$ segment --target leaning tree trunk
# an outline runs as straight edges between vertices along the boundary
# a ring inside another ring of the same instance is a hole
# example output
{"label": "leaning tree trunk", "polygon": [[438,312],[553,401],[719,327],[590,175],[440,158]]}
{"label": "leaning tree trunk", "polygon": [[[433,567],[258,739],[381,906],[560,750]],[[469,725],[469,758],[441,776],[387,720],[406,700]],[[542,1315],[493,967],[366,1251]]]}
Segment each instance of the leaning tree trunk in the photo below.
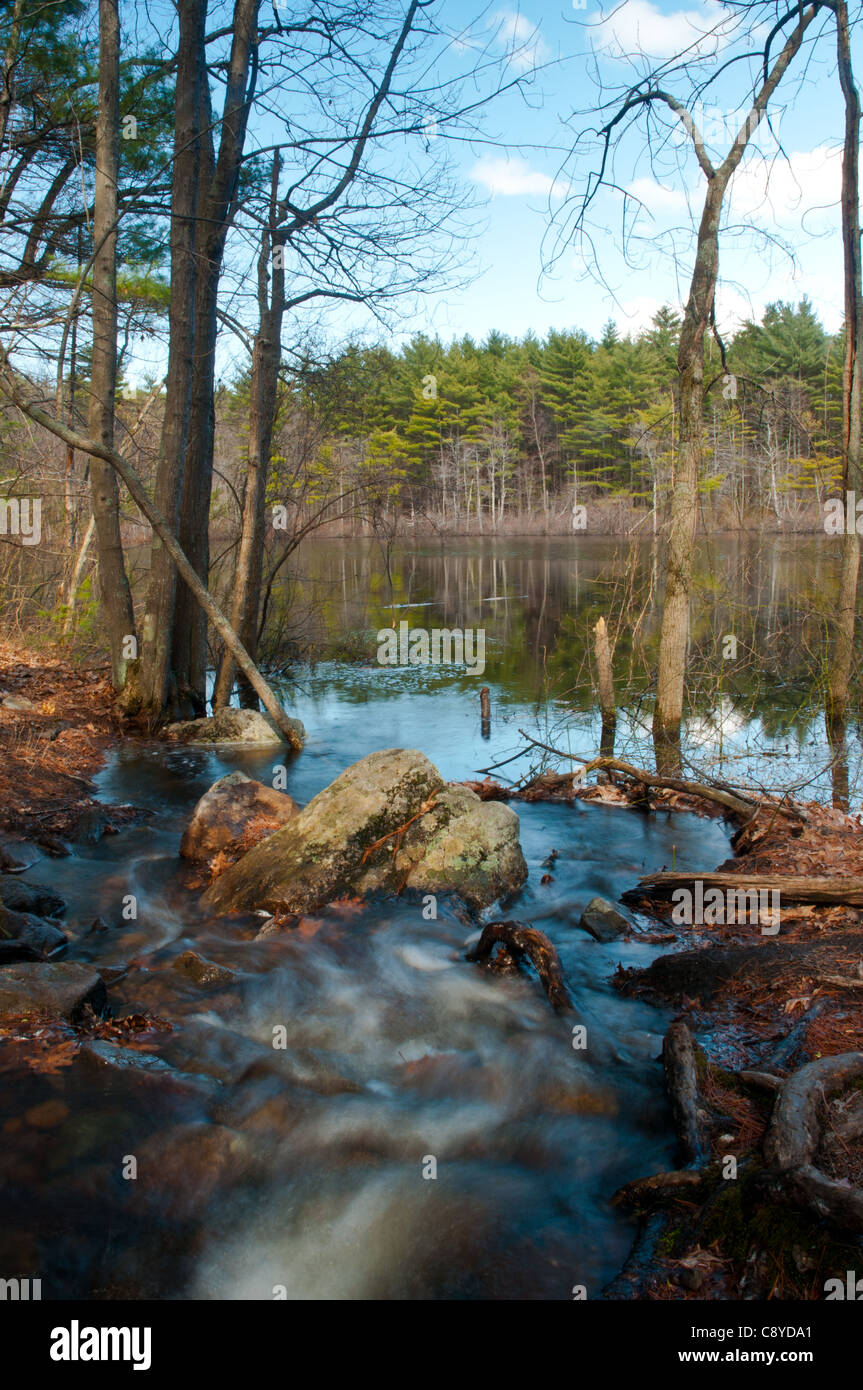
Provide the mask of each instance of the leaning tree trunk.
{"label": "leaning tree trunk", "polygon": [[[100,0],[99,92],[96,137],[96,166],[93,229],[94,243],[92,307],[93,339],[88,421],[88,434],[109,450],[113,445],[117,362],[116,238],[119,155],[119,84],[120,28],[118,0]],[[119,490],[115,471],[102,458],[90,456],[92,508],[96,537],[100,594],[110,648],[113,686],[119,692],[125,685],[127,659],[130,653],[125,640],[135,634],[134,613],[123,553],[119,516]]]}
{"label": "leaning tree trunk", "polygon": [[[836,9],[838,70],[845,103],[845,130],[841,208],[844,257],[845,306],[845,357],[843,377],[843,483],[846,491],[861,492],[861,372],[858,351],[858,337],[863,316],[859,197],[860,101],[853,74],[847,6],[844,0],[838,0]],[[855,518],[844,529],[839,599],[829,673],[829,689],[825,706],[826,729],[832,757],[832,800],[837,809],[849,809],[849,781],[846,730],[853,658],[859,565],[859,544]]]}
{"label": "leaning tree trunk", "polygon": [[[205,78],[205,38],[206,0],[178,0],[179,40],[176,84],[171,233],[171,292],[169,312],[169,354],[166,397],[154,499],[156,509],[175,536],[178,528],[188,434],[195,348],[195,295],[196,277],[195,232],[198,203],[198,170],[200,150],[201,93]],[[168,702],[177,574],[169,550],[157,533],[152,542],[150,579],[142,638],[142,661],[140,687],[128,701],[129,709],[140,709],[154,721],[162,720]]]}
{"label": "leaning tree trunk", "polygon": [[238,667],[249,679],[274,723],[294,750],[302,747],[302,737],[295,721],[288,716],[275,693],[262,676],[227,620],[183,552],[169,523],[151,499],[140,477],[126,458],[114,449],[107,449],[97,442],[82,436],[28,401],[22,394],[4,355],[2,359],[4,373],[0,380],[0,388],[28,416],[71,447],[102,458],[112,466],[126,485],[131,496],[153,528],[171,561],[200,604],[222,641],[230,647]]}

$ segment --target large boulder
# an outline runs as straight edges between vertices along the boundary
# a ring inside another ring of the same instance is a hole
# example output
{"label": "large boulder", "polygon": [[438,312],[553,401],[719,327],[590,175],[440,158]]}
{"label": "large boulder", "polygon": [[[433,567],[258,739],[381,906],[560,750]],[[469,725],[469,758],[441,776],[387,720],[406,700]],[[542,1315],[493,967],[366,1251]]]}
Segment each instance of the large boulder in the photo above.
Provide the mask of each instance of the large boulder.
{"label": "large boulder", "polygon": [[425,893],[457,893],[474,906],[486,906],[522,884],[528,873],[519,842],[519,822],[516,813],[502,802],[484,801],[462,786],[447,786],[436,796],[432,809],[406,829],[393,856],[392,849],[383,864],[378,864],[359,879],[355,890],[361,893],[403,885]]}
{"label": "large boulder", "polygon": [[287,823],[296,813],[298,808],[290,796],[252,779],[238,770],[216,781],[198,802],[181,840],[180,856],[196,862],[206,861],[219,852],[236,852],[249,832],[269,824],[271,833]]}
{"label": "large boulder", "polygon": [[447,786],[437,769],[418,751],[393,749],[372,754],[351,766],[307,805],[288,825],[268,838],[217,879],[204,896],[204,905],[218,912],[262,908],[275,912],[309,912],[343,895],[410,887],[421,891],[458,893],[475,906],[485,906],[521,885],[528,873],[518,840],[518,817],[502,803],[484,803],[467,789]]}
{"label": "large boulder", "polygon": [[89,1007],[99,1015],[106,1006],[106,990],[101,976],[89,966],[75,963],[23,963],[0,968],[0,1017],[61,1018],[74,1021]]}
{"label": "large boulder", "polygon": [[269,745],[284,744],[287,740],[293,748],[300,749],[305,741],[305,730],[301,721],[294,719],[289,720],[293,736],[288,741],[268,716],[254,710],[223,707],[212,716],[168,725],[165,730],[166,737],[182,742],[214,744]]}

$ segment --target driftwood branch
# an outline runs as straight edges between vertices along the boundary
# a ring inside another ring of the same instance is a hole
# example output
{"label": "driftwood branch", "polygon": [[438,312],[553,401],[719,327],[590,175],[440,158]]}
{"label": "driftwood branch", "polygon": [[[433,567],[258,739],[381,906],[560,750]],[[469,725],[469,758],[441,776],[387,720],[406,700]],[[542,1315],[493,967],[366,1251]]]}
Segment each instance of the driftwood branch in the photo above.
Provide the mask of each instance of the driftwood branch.
{"label": "driftwood branch", "polygon": [[616,772],[645,787],[676,791],[722,806],[732,816],[749,820],[762,804],[794,820],[805,820],[805,816],[795,807],[766,801],[761,802],[742,792],[697,781],[660,775],[615,757],[599,756],[587,759],[536,740],[520,729],[519,733],[532,746],[566,760],[582,764],[578,773],[579,779],[596,770]]}

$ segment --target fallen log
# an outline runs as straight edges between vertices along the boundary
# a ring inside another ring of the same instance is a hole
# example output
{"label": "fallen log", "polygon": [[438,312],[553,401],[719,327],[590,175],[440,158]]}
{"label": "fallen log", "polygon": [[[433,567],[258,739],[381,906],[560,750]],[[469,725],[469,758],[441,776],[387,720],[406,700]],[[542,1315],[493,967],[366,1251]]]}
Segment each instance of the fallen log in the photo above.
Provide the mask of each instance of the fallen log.
{"label": "fallen log", "polygon": [[558,1012],[573,1012],[574,1008],[566,987],[558,954],[554,946],[542,932],[519,922],[500,921],[487,924],[483,929],[479,942],[465,957],[470,962],[488,961],[497,946],[501,945],[517,962],[527,957],[538,974],[552,1007]]}
{"label": "fallen log", "polygon": [[700,881],[704,889],[715,888],[733,891],[775,891],[788,902],[836,905],[863,906],[863,878],[812,877],[801,875],[755,875],[716,872],[672,872],[665,871],[641,877],[637,888],[623,895],[623,900],[646,891],[649,897],[668,898],[675,889],[690,887]]}
{"label": "fallen log", "polygon": [[697,1076],[696,1045],[689,1027],[681,1020],[674,1020],[663,1041],[662,1057],[668,1091],[677,1132],[685,1158],[690,1164],[700,1164],[709,1156],[709,1148],[706,1132],[709,1115],[701,1099]]}

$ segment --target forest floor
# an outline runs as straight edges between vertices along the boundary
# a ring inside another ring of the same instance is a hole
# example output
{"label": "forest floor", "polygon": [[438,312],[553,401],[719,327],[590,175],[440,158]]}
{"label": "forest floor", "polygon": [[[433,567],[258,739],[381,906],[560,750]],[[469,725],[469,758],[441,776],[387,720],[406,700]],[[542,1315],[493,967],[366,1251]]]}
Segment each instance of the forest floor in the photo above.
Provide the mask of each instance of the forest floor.
{"label": "forest floor", "polygon": [[121,722],[115,713],[108,665],[80,670],[60,656],[46,651],[29,651],[20,644],[0,639],[0,829],[34,840],[50,852],[62,851],[60,842],[76,838],[79,833],[92,834],[88,824],[103,817],[108,834],[139,814],[128,807],[107,808],[95,800],[92,778],[122,735]]}
{"label": "forest floor", "polygon": [[[671,926],[671,904],[645,898],[641,906],[676,931],[681,944],[645,970],[619,970],[615,983],[623,993],[670,1003],[695,1040],[698,1100],[705,1126],[707,1151],[698,1166],[705,1179],[700,1195],[674,1196],[661,1212],[649,1204],[637,1206],[651,1251],[633,1259],[629,1279],[615,1289],[617,1296],[663,1299],[698,1298],[824,1298],[825,1280],[859,1264],[859,1246],[851,1234],[778,1197],[763,1149],[778,1093],[765,1086],[764,1073],[782,1083],[810,1062],[863,1050],[863,909],[848,905],[782,904],[779,933],[762,936],[759,925]],[[863,828],[858,817],[808,802],[804,826],[777,819],[770,831],[747,851],[718,866],[716,872],[776,876],[829,877],[835,881],[863,876]],[[836,1098],[821,1090],[816,1104],[820,1138],[813,1160],[819,1171],[850,1190],[863,1188],[863,1093],[858,1082]],[[731,1155],[735,1181],[728,1181],[722,1164]]]}

